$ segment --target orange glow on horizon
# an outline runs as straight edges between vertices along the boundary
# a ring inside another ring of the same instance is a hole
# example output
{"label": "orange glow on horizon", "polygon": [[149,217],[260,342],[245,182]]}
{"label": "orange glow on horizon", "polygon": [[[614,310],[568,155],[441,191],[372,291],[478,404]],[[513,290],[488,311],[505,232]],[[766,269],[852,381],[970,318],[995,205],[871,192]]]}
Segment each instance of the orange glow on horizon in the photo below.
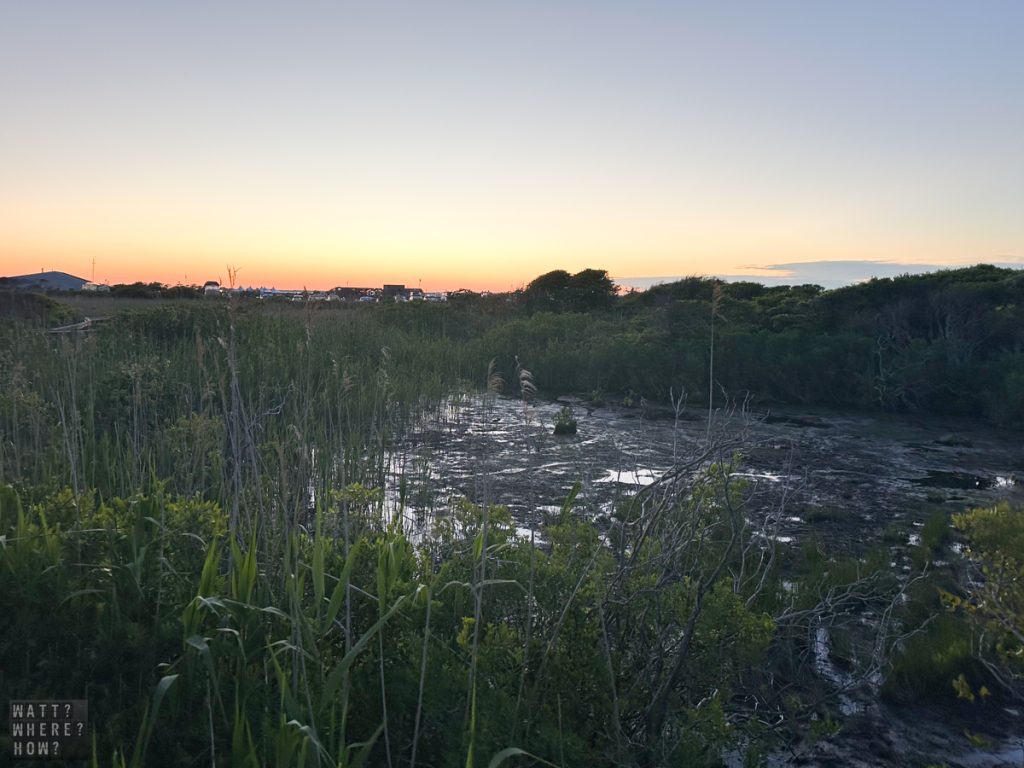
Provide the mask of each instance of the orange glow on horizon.
{"label": "orange glow on horizon", "polygon": [[[148,248],[117,250],[83,247],[70,253],[61,248],[27,249],[12,253],[0,244],[0,277],[56,270],[109,284],[141,282],[148,283],[199,285],[210,279],[228,285],[230,269],[237,270],[237,286],[322,290],[338,287],[375,287],[395,283],[430,291],[449,291],[460,289],[500,292],[519,289],[539,275],[558,268],[573,272],[588,268],[606,269],[612,278],[641,278],[726,275],[751,279],[789,277],[793,272],[748,265],[752,259],[740,255],[707,259],[674,257],[661,255],[632,258],[611,252],[590,259],[576,255],[526,255],[498,251],[495,255],[467,258],[420,257],[389,252],[359,258],[349,255],[329,256],[264,253],[247,255],[242,249],[219,249],[183,258],[164,249]],[[775,254],[757,259],[765,264],[814,261],[810,258],[788,258],[789,254]],[[877,260],[915,263],[893,253]],[[975,262],[955,258],[947,263],[953,267]],[[833,259],[858,258],[861,254],[840,254]]]}
{"label": "orange glow on horizon", "polygon": [[[602,220],[580,212],[533,212],[520,222],[501,211],[473,208],[461,219],[453,210],[440,211],[433,218],[422,211],[404,211],[406,218],[388,218],[378,210],[339,224],[326,213],[265,206],[216,213],[198,204],[173,206],[169,200],[154,214],[153,201],[139,199],[121,209],[112,202],[91,209],[87,201],[47,209],[42,200],[0,199],[19,214],[0,236],[0,275],[15,275],[55,269],[91,279],[107,283],[151,282],[199,285],[210,279],[227,285],[229,268],[237,270],[238,286],[322,290],[338,287],[376,287],[393,282],[430,291],[465,289],[501,292],[520,288],[539,275],[558,268],[573,272],[588,268],[605,269],[613,279],[721,275],[784,279],[792,273],[752,266],[842,260],[959,265],[976,262],[1001,251],[1000,237],[950,239],[938,246],[905,232],[875,233],[837,245],[821,246],[831,242],[831,219],[803,223],[777,212],[748,217],[744,228],[736,228],[731,215],[710,212],[698,225],[679,221],[667,210],[610,209]],[[453,224],[463,218],[469,222],[465,227]]]}

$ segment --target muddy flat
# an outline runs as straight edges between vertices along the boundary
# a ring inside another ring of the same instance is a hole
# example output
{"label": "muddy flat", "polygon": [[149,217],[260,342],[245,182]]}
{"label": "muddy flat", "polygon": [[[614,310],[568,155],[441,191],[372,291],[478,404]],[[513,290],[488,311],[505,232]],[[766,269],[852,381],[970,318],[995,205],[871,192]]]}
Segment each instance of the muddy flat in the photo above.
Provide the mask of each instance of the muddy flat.
{"label": "muddy flat", "polygon": [[[559,507],[576,480],[583,485],[577,502],[581,513],[596,518],[606,515],[615,501],[656,480],[675,465],[701,453],[711,440],[721,445],[721,457],[738,456],[737,473],[754,491],[750,514],[780,514],[779,535],[793,541],[813,527],[826,531],[843,548],[869,546],[892,522],[919,523],[925,506],[941,505],[953,512],[1006,500],[1024,502],[1024,445],[1017,434],[975,421],[901,415],[795,410],[738,410],[714,413],[709,437],[707,413],[685,409],[678,418],[665,410],[574,405],[579,432],[572,436],[554,436],[553,422],[563,402],[526,404],[511,398],[458,397],[422,411],[393,447],[389,466],[395,479],[403,473],[410,488],[403,501],[413,527],[456,497],[506,505],[524,526],[544,511]],[[392,492],[388,502],[396,513],[399,499]]]}

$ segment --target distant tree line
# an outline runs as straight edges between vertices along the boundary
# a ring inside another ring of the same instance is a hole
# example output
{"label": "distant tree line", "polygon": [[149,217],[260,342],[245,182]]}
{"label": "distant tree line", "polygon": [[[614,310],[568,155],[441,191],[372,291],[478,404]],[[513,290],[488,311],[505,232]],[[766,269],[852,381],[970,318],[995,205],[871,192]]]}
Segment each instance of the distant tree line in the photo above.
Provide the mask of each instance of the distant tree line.
{"label": "distant tree line", "polygon": [[[880,279],[830,291],[816,285],[776,286],[693,277],[622,295],[605,270],[549,271],[515,292],[501,293],[454,290],[445,303],[369,307],[316,303],[317,309],[330,314],[372,312],[365,319],[388,346],[399,345],[399,332],[417,349],[442,348],[415,374],[449,382],[472,381],[491,358],[507,373],[520,363],[535,373],[541,391],[553,395],[573,391],[607,402],[667,402],[669,390],[686,393],[690,402],[703,405],[709,391],[733,397],[753,396],[771,402],[970,415],[1013,426],[1024,425],[1024,271],[983,266]],[[199,298],[198,289],[139,283],[112,287],[111,297]],[[711,366],[712,302],[716,302],[714,362]],[[255,311],[255,304],[239,296],[241,311]],[[438,370],[435,360],[459,360]]]}
{"label": "distant tree line", "polygon": [[[576,275],[553,271],[532,281],[519,297],[518,305],[529,314],[525,324],[493,331],[509,346],[517,344],[516,334],[528,339],[539,381],[556,389],[599,390],[617,397],[632,391],[650,398],[665,398],[670,387],[683,388],[697,401],[708,390],[712,303],[718,288],[714,388],[739,396],[750,393],[770,401],[982,416],[1006,424],[1024,425],[1024,271],[983,266],[880,279],[830,291],[814,285],[768,287],[754,282],[730,282],[694,277],[619,296],[606,273],[591,269]],[[586,324],[573,320],[571,314],[588,312]]]}

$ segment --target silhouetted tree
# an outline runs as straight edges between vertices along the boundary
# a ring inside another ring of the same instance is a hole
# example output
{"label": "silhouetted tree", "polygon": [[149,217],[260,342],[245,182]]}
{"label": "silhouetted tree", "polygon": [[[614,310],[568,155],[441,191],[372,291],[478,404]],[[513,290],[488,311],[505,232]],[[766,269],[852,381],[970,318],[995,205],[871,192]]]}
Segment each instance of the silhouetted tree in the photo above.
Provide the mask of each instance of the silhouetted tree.
{"label": "silhouetted tree", "polygon": [[534,309],[556,311],[564,308],[573,276],[565,270],[554,270],[538,277],[529,283],[524,292],[523,297],[527,306]]}
{"label": "silhouetted tree", "polygon": [[609,277],[606,270],[585,269],[572,276],[569,287],[569,300],[570,308],[580,311],[588,311],[608,308],[612,305],[617,295],[617,287]]}
{"label": "silhouetted tree", "polygon": [[524,291],[523,298],[527,306],[533,309],[553,311],[579,311],[583,312],[607,308],[611,306],[617,295],[617,288],[608,275],[607,270],[585,269],[573,275],[564,270],[556,270],[543,274],[532,281]]}

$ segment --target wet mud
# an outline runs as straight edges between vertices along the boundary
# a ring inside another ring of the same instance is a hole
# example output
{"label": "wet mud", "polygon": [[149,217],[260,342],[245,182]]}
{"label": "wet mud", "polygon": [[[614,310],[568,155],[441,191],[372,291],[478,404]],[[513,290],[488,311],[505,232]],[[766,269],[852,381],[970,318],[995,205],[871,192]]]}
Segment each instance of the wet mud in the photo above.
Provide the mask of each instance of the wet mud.
{"label": "wet mud", "polygon": [[[1024,506],[1024,444],[1019,435],[977,422],[930,417],[787,409],[716,411],[709,424],[707,411],[609,407],[591,408],[575,398],[533,403],[500,397],[462,396],[422,407],[390,448],[386,512],[399,517],[414,540],[429,536],[432,522],[459,498],[508,506],[521,536],[540,538],[538,528],[547,516],[557,514],[574,483],[581,483],[574,511],[602,527],[615,505],[713,444],[720,458],[738,457],[736,476],[747,484],[751,517],[771,518],[773,535],[780,546],[796,546],[810,534],[826,542],[832,550],[856,555],[887,541],[894,529],[905,531],[902,543],[891,546],[894,565],[906,560],[906,550],[921,540],[916,531],[937,507],[952,513],[1007,500]],[[824,629],[815,639],[814,670],[824,683],[838,689],[844,723],[837,734],[789,753],[772,755],[770,764],[878,766],[941,765],[975,768],[1024,764],[1024,719],[1011,708],[982,719],[970,708],[951,706],[898,706],[877,699],[878,685],[846,686],[842,670],[830,661],[829,636]],[[570,437],[553,435],[554,419],[564,404],[573,407],[579,431]],[[963,733],[973,727],[990,735],[990,747],[973,747]]]}

